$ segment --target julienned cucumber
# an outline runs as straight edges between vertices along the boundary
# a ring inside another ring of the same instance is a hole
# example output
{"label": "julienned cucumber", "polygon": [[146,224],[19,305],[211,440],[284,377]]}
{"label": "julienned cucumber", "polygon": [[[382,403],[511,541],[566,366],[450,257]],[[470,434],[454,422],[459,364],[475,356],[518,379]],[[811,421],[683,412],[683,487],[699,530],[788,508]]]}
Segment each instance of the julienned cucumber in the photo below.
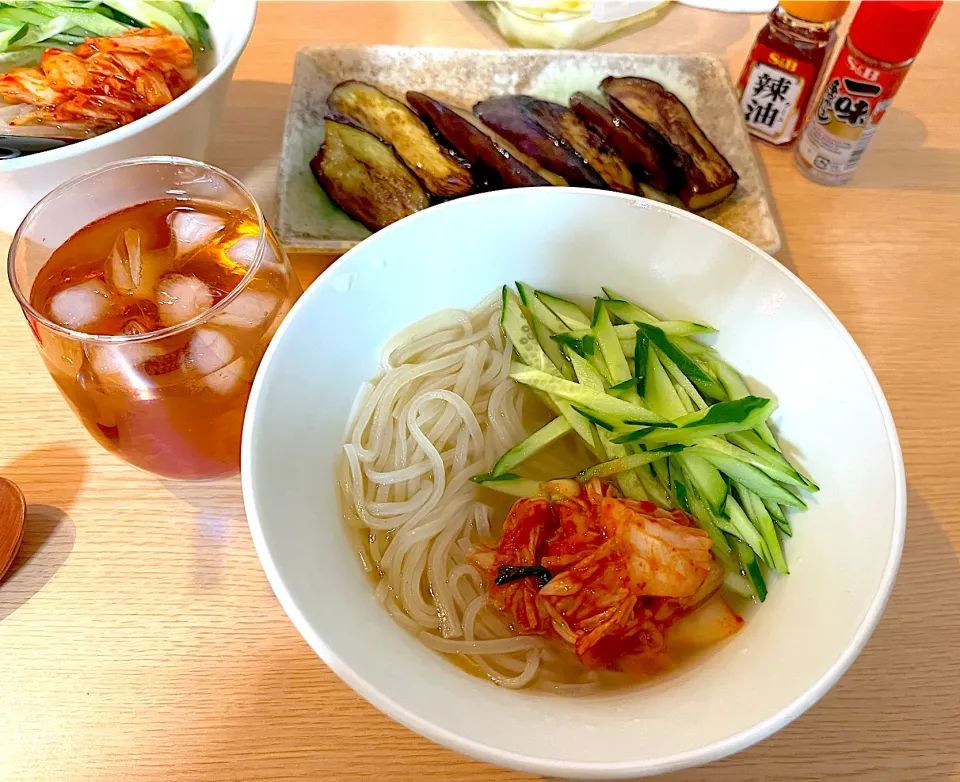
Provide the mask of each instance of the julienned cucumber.
{"label": "julienned cucumber", "polygon": [[569,330],[586,329],[591,328],[591,319],[575,304],[565,299],[548,294],[538,290],[534,295],[543,303],[558,317],[564,322]]}
{"label": "julienned cucumber", "polygon": [[615,416],[627,427],[633,423],[644,425],[656,424],[667,425],[671,422],[641,406],[630,403],[613,396],[593,390],[555,375],[520,364],[514,364],[511,368],[510,376],[517,382],[559,397],[581,406],[593,412]]}
{"label": "julienned cucumber", "polygon": [[561,437],[572,431],[572,426],[564,417],[558,417],[506,452],[498,461],[492,471],[492,476],[496,477],[507,473]]}
{"label": "julienned cucumber", "polygon": [[523,313],[519,302],[514,294],[508,287],[504,286],[502,296],[501,327],[513,346],[521,361],[528,366],[537,370],[553,375],[559,376],[560,372],[540,346],[532,327]]}
{"label": "julienned cucumber", "polygon": [[760,422],[764,421],[776,409],[776,403],[771,400],[754,397],[745,397],[739,400],[718,403],[704,410],[686,414],[672,420],[677,428],[649,431],[645,428],[640,428],[616,438],[616,442],[625,444],[635,442],[642,443],[645,447],[658,446],[665,444],[692,444],[704,438],[753,428]]}
{"label": "julienned cucumber", "polygon": [[568,327],[537,297],[535,290],[521,282],[515,282],[522,303],[529,311],[533,318],[541,323],[552,333],[556,334],[567,331]]}
{"label": "julienned cucumber", "polygon": [[[662,327],[662,323],[669,322],[658,318],[630,300],[624,295],[610,288],[602,287],[601,289],[609,302],[615,302],[615,306],[623,309],[630,316],[622,318],[625,322],[631,322],[640,321]],[[715,333],[716,329],[710,326],[686,321],[675,321],[688,323],[697,328],[697,333]]]}
{"label": "julienned cucumber", "polygon": [[760,533],[764,541],[769,557],[769,563],[784,575],[789,573],[781,542],[775,525],[760,497],[745,487],[738,484],[736,488],[749,520]]}
{"label": "julienned cucumber", "polygon": [[751,395],[744,379],[711,348],[693,338],[715,330],[693,321],[663,321],[617,292],[604,288],[607,298],[596,298],[591,315],[575,302],[517,283],[518,295],[504,288],[501,324],[519,359],[511,365],[511,377],[547,401],[561,415],[503,454],[490,473],[473,479],[479,484],[519,497],[544,496],[540,482],[516,474],[526,461],[574,430],[601,460],[575,477],[581,482],[600,477],[616,481],[625,497],[685,509],[713,539],[713,552],[729,571],[725,582],[731,590],[765,600],[767,592],[766,567],[788,574],[781,536],[793,532],[783,506],[806,509],[800,491],[817,491],[817,486],[789,462],[767,422],[777,402]]}
{"label": "julienned cucumber", "polygon": [[[718,357],[708,357],[707,361],[725,388],[730,399],[738,399],[749,395],[750,393],[743,379],[737,371]],[[768,446],[779,451],[779,446],[767,423],[763,422],[756,427],[756,432]]]}
{"label": "julienned cucumber", "polygon": [[483,475],[474,476],[471,480],[479,485],[495,490],[499,492],[522,498],[528,498],[545,496],[540,483],[534,480],[525,478],[509,473],[505,473],[499,476]]}
{"label": "julienned cucumber", "polygon": [[597,465],[581,472],[576,476],[578,480],[585,481],[595,478],[603,478],[619,474],[653,462],[662,460],[676,450],[668,447],[664,449],[655,451],[649,451],[625,455]]}
{"label": "julienned cucumber", "polygon": [[632,376],[626,357],[623,352],[608,313],[604,306],[600,304],[593,331],[598,346],[609,371],[613,383],[619,384],[629,380]]}
{"label": "julienned cucumber", "polygon": [[663,331],[655,326],[638,322],[638,332],[641,333],[681,370],[688,377],[690,381],[706,395],[714,399],[723,400],[727,398],[727,394],[723,387],[703,370],[686,353],[671,342]]}
{"label": "julienned cucumber", "polygon": [[713,513],[719,515],[723,514],[725,506],[729,493],[729,487],[719,471],[705,459],[692,452],[677,455],[677,459],[681,464],[700,494],[709,505]]}
{"label": "julienned cucumber", "polygon": [[628,302],[621,300],[607,300],[605,304],[609,312],[617,318],[627,324],[640,322],[658,327],[666,333],[685,336],[706,333],[715,333],[715,329],[706,325],[683,320],[673,321],[663,321],[659,320],[644,310]]}
{"label": "julienned cucumber", "polygon": [[783,487],[764,473],[751,465],[711,449],[699,446],[694,449],[695,453],[710,462],[719,470],[741,485],[746,487],[763,498],[781,504],[806,510],[806,504],[794,494]]}
{"label": "julienned cucumber", "polygon": [[[789,475],[799,483],[794,484],[813,492],[819,491],[819,487],[795,469],[779,450],[771,447],[754,431],[743,431],[745,432],[731,433],[727,438],[731,444],[751,453],[760,461],[756,465],[775,477],[771,469]],[[764,468],[761,463],[765,464],[772,469]]]}

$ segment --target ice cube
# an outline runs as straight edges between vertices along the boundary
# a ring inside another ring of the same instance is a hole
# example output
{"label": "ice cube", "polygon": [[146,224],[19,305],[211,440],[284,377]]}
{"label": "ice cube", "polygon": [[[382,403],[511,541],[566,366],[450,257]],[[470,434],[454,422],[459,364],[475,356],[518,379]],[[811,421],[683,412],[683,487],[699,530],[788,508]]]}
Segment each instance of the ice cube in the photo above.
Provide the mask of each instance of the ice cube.
{"label": "ice cube", "polygon": [[137,319],[130,319],[121,327],[121,335],[130,336],[140,335],[148,332],[150,330]]}
{"label": "ice cube", "polygon": [[246,361],[242,358],[238,358],[221,369],[208,375],[204,379],[204,383],[214,391],[220,394],[226,394],[236,389],[245,378],[246,366]]}
{"label": "ice cube", "polygon": [[127,228],[118,236],[105,270],[106,281],[112,285],[119,294],[131,295],[137,292],[141,284],[143,275],[140,234],[136,230]]}
{"label": "ice cube", "polygon": [[105,279],[120,295],[151,298],[158,279],[169,269],[172,258],[162,251],[147,251],[142,248],[141,235],[135,229],[126,228],[118,236],[105,268]]}
{"label": "ice cube", "polygon": [[200,328],[194,333],[188,350],[183,357],[184,369],[192,369],[202,375],[208,375],[222,369],[234,359],[235,351],[231,341],[222,333],[214,329],[206,328]]}
{"label": "ice cube", "polygon": [[89,362],[95,376],[104,385],[119,385],[139,390],[151,389],[155,385],[143,368],[144,363],[163,354],[162,350],[158,345],[147,342],[92,344],[86,346],[86,351]]}
{"label": "ice cube", "polygon": [[276,310],[279,297],[270,293],[251,290],[245,290],[229,303],[223,311],[214,318],[213,322],[219,325],[245,329],[253,329],[263,325]]}
{"label": "ice cube", "polygon": [[108,289],[101,280],[91,280],[56,293],[50,300],[50,316],[59,325],[75,330],[84,330],[106,315],[112,303],[112,298]]}
{"label": "ice cube", "polygon": [[209,287],[198,278],[179,274],[170,274],[161,279],[157,289],[157,297],[156,301],[160,320],[165,326],[175,326],[192,319],[211,307],[213,303],[213,294]]}
{"label": "ice cube", "polygon": [[260,244],[260,238],[255,236],[248,236],[240,238],[226,249],[226,255],[229,260],[236,264],[245,268],[249,268],[254,263]]}
{"label": "ice cube", "polygon": [[177,256],[182,256],[209,244],[222,232],[227,224],[223,219],[214,215],[191,211],[175,211],[169,219],[169,225],[175,246]]}

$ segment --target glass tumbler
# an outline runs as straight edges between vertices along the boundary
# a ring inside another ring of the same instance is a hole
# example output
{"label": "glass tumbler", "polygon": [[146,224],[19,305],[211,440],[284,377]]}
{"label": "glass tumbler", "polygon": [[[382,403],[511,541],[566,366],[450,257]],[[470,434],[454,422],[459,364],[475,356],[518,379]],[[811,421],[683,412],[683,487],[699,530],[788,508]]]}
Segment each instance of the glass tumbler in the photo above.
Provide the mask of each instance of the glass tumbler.
{"label": "glass tumbler", "polygon": [[[71,407],[97,441],[130,464],[163,477],[187,480],[215,479],[235,474],[239,469],[242,423],[252,380],[271,337],[302,290],[286,256],[251,193],[236,178],[203,163],[168,157],[128,159],[64,183],[36,205],[18,229],[8,253],[8,278],[33,333],[46,366]],[[70,314],[55,320],[43,313],[55,311],[53,297],[43,307],[42,292],[54,269],[64,268],[64,279],[94,279],[99,291],[110,285],[97,259],[84,258],[84,245],[76,240],[53,254],[86,226],[125,236],[129,228],[138,231],[143,208],[157,201],[172,202],[186,213],[208,215],[206,221],[169,219],[169,245],[142,259],[144,270],[152,262],[168,264],[153,275],[161,281],[138,293],[138,308],[155,314],[180,301],[163,287],[191,284],[221,293],[183,321],[151,329],[130,321],[105,333],[84,333]],[[188,277],[184,267],[199,251],[207,260]],[[204,229],[221,214],[233,216],[218,229]],[[229,287],[204,275],[233,280]],[[170,267],[172,257],[180,266]]]}

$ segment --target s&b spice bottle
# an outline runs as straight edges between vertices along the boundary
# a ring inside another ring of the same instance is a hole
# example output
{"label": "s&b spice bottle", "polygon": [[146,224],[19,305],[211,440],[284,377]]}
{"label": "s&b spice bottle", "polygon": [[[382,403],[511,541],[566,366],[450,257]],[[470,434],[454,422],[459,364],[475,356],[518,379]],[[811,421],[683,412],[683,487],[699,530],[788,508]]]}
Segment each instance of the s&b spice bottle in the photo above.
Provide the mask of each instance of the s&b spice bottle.
{"label": "s&b spice bottle", "polygon": [[849,32],[819,99],[804,128],[796,153],[797,166],[807,177],[820,184],[841,185],[851,178],[862,156],[924,42],[942,5],[944,0],[863,0],[850,26]]}
{"label": "s&b spice bottle", "polygon": [[784,0],[771,13],[767,23],[759,34],[738,82],[741,108],[749,133],[775,146],[789,146],[799,135],[808,106],[816,90],[820,74],[836,41],[836,26],[849,4],[847,0]]}

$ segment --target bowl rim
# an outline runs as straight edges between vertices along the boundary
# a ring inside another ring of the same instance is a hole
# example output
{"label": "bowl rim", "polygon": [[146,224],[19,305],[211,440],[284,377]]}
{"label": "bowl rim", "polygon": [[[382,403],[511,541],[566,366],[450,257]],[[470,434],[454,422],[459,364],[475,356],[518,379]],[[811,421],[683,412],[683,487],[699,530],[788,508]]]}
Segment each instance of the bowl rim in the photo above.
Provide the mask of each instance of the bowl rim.
{"label": "bowl rim", "polygon": [[19,172],[48,163],[52,164],[105,147],[115,142],[120,142],[164,120],[197,100],[209,90],[229,69],[234,67],[248,44],[254,28],[257,10],[258,0],[229,0],[232,6],[230,17],[237,20],[235,27],[240,33],[233,46],[220,57],[215,50],[217,60],[212,70],[206,74],[191,88],[160,109],[123,126],[99,135],[57,148],[0,162],[0,174]]}
{"label": "bowl rim", "polygon": [[866,645],[884,611],[898,574],[906,528],[906,479],[902,452],[892,413],[873,370],[854,339],[827,305],[794,273],[765,252],[725,228],[684,210],[637,196],[610,191],[571,187],[537,189],[537,198],[595,197],[625,200],[643,208],[664,211],[680,219],[703,223],[756,253],[813,301],[834,325],[866,377],[881,413],[893,464],[895,481],[894,516],[891,545],[881,581],[864,617],[844,651],[806,692],[756,725],[714,743],[665,757],[607,763],[557,760],[501,750],[469,738],[424,719],[376,689],[346,661],[333,652],[301,612],[285,584],[267,543],[254,492],[253,471],[253,432],[266,376],[285,332],[316,289],[332,284],[337,274],[364,245],[405,229],[429,213],[442,214],[445,210],[470,208],[462,204],[480,200],[507,200],[530,195],[524,190],[504,190],[479,194],[434,206],[378,231],[339,258],[310,285],[285,318],[266,351],[252,385],[244,421],[241,449],[241,481],[245,509],[254,546],[269,582],[285,612],[306,641],[329,668],[363,698],[397,722],[440,745],[493,765],[545,776],[615,779],[662,774],[699,766],[736,753],[772,735],[808,710],[835,685]]}

